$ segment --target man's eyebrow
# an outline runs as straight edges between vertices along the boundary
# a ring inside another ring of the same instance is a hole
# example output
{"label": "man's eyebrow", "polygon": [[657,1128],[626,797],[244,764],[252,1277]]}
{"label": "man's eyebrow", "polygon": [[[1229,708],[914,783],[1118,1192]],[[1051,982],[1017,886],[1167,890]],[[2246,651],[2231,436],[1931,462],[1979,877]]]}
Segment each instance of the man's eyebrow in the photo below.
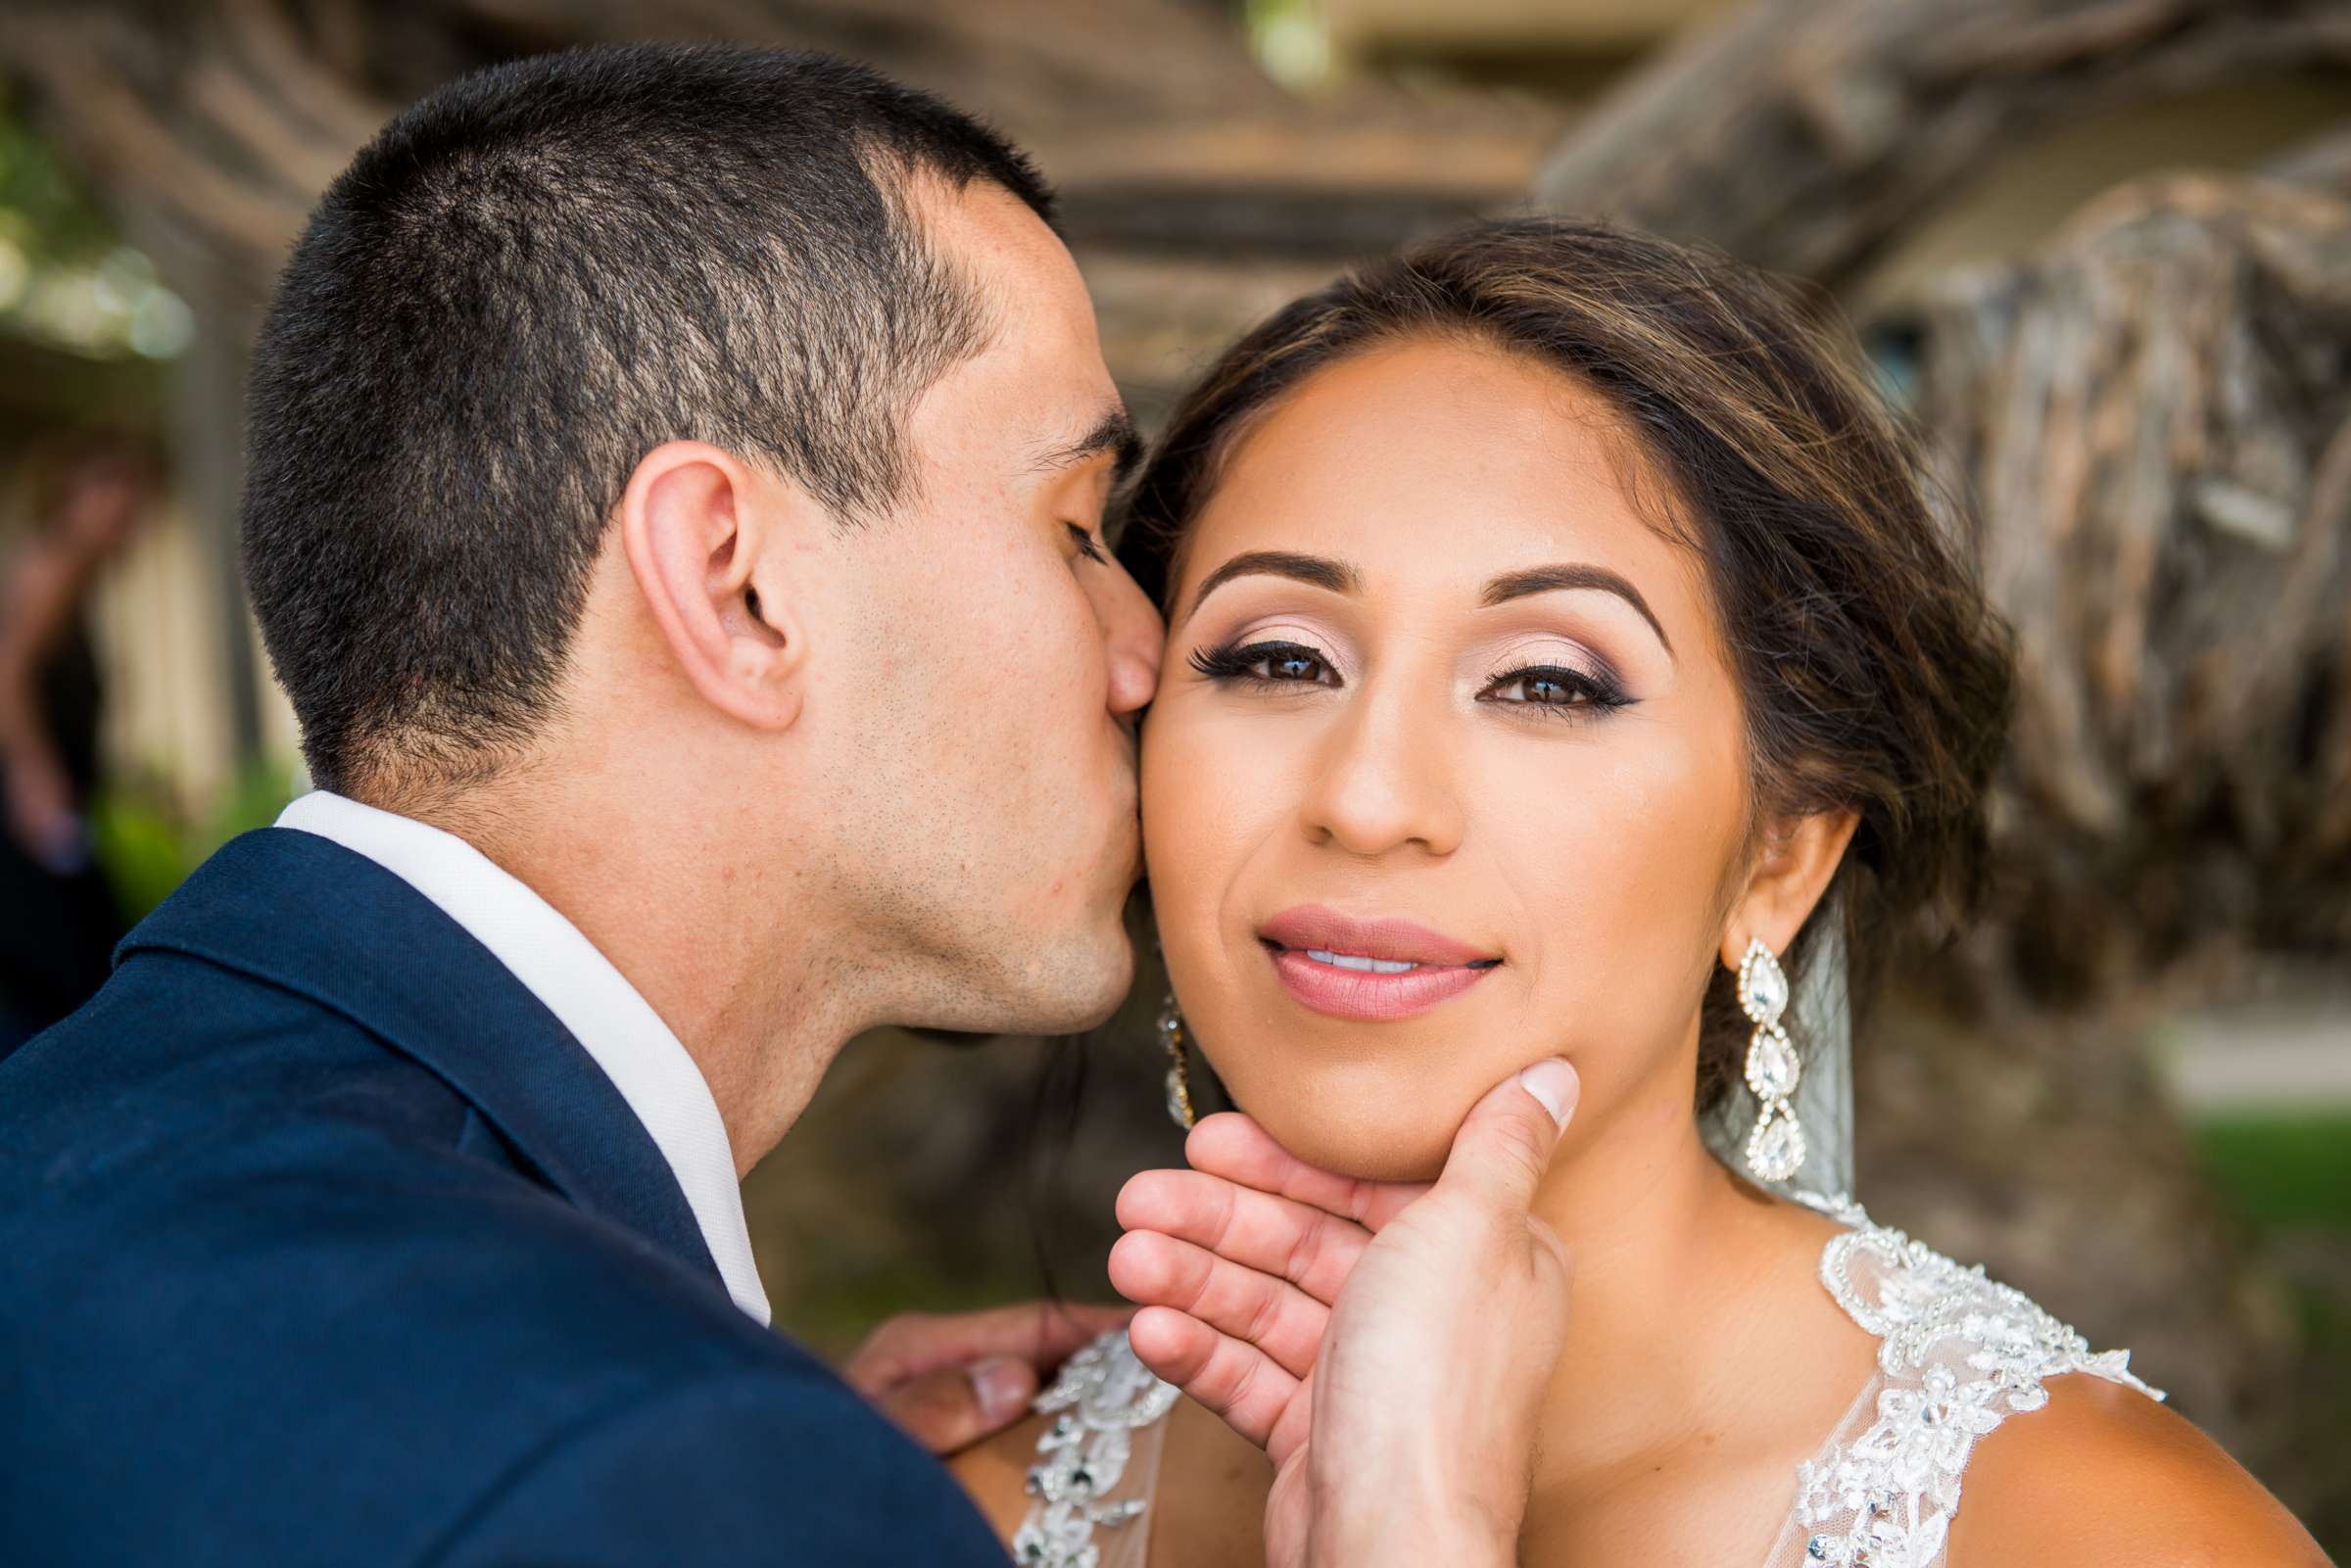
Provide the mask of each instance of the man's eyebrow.
{"label": "man's eyebrow", "polygon": [[1114,456],[1113,485],[1123,484],[1140,462],[1143,450],[1141,439],[1125,407],[1113,405],[1103,411],[1092,428],[1078,439],[1046,450],[1033,464],[1034,472],[1049,473],[1068,469],[1105,454]]}
{"label": "man's eyebrow", "polygon": [[1190,613],[1195,613],[1213,591],[1235,578],[1252,575],[1271,575],[1288,578],[1334,592],[1349,594],[1360,592],[1360,579],[1354,568],[1347,563],[1319,556],[1282,551],[1248,551],[1230,558],[1206,577],[1193,598]]}
{"label": "man's eyebrow", "polygon": [[1488,582],[1481,595],[1481,605],[1491,607],[1521,596],[1560,590],[1596,590],[1612,594],[1630,603],[1646,620],[1670,656],[1673,650],[1663,628],[1638,590],[1618,573],[1591,564],[1572,563],[1542,566],[1505,574]]}

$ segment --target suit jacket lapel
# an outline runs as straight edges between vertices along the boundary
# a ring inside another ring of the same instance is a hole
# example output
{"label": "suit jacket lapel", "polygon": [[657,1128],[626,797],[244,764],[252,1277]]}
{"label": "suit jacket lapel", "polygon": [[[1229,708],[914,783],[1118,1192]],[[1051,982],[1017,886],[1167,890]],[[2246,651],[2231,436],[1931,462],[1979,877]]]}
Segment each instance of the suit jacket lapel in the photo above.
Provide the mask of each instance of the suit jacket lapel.
{"label": "suit jacket lapel", "polygon": [[146,947],[187,953],[302,994],[347,1017],[427,1068],[479,1110],[554,1189],[580,1208],[627,1226],[723,1284],[675,1175],[633,1111],[585,1049],[487,949],[402,879],[370,860],[317,835],[266,828],[230,841],[122,942],[116,961]]}

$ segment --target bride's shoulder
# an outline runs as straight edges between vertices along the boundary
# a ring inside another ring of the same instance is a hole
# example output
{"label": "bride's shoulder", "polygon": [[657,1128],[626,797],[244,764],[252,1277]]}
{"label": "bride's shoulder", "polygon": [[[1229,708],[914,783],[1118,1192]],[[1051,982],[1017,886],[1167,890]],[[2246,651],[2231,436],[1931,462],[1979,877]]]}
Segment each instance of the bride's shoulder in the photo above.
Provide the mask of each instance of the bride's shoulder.
{"label": "bride's shoulder", "polygon": [[2109,1563],[2183,1568],[2250,1564],[2279,1568],[2325,1568],[2327,1559],[2308,1535],[2263,1487],[2128,1368],[2128,1352],[2098,1351],[2019,1292],[1847,1207],[1839,1215],[1846,1228],[1822,1252],[1822,1283],[1854,1320],[1882,1339],[1880,1421],[1854,1450],[1928,1469],[1927,1492],[1941,1493],[1948,1523],[1948,1568],[2069,1568]]}
{"label": "bride's shoulder", "polygon": [[2049,1379],[2046,1403],[2028,1416],[2004,1422],[1979,1442],[1966,1470],[1966,1504],[1953,1517],[1947,1560],[1951,1568],[2034,1568],[2039,1565],[2133,1564],[2155,1568],[2219,1568],[2222,1564],[2284,1568],[2327,1568],[2327,1556],[2280,1503],[2191,1422],[2135,1390],[2082,1371]]}

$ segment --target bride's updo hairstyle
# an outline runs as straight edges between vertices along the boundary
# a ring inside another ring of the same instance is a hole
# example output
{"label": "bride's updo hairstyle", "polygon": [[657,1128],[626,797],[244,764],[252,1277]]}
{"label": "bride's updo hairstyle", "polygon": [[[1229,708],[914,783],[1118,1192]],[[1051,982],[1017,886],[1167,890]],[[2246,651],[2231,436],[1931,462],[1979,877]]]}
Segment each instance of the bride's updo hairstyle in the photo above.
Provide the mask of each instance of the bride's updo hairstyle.
{"label": "bride's updo hairstyle", "polygon": [[[1317,372],[1373,347],[1419,336],[1481,344],[1577,378],[1617,409],[1651,471],[1625,476],[1644,517],[1699,557],[1744,708],[1750,765],[1747,846],[1770,819],[1852,807],[1859,824],[1826,895],[1782,960],[1799,986],[1828,918],[1843,923],[1852,1001],[1864,1006],[1898,932],[1947,933],[1978,897],[1987,850],[1986,790],[2004,738],[2013,668],[2005,629],[1987,604],[1963,543],[1947,537],[1929,503],[1917,444],[1863,380],[1850,333],[1815,321],[1775,280],[1718,254],[1589,221],[1524,218],[1472,225],[1372,264],[1285,308],[1234,345],[1179,404],[1127,501],[1119,555],[1146,592],[1165,604],[1180,573],[1188,534],[1231,453],[1268,410]],[[1730,973],[1717,967],[1703,1004],[1698,1106],[1708,1110],[1736,1078],[1747,1033]]]}

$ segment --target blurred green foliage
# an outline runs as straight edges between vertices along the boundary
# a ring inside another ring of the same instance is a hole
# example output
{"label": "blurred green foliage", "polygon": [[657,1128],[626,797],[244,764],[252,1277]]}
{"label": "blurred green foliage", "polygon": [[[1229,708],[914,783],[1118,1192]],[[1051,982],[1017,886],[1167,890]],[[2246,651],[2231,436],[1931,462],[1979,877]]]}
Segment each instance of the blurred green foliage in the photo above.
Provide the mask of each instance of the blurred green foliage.
{"label": "blurred green foliage", "polygon": [[116,234],[82,186],[71,175],[44,139],[25,122],[21,106],[0,77],[0,233],[23,247],[31,261],[56,265],[92,264],[119,243]]}
{"label": "blurred green foliage", "polygon": [[2195,1129],[2199,1145],[2218,1181],[2251,1220],[2263,1228],[2324,1226],[2351,1232],[2351,1108],[2338,1107],[2307,1112],[2223,1112],[2203,1117]]}
{"label": "blurred green foliage", "polygon": [[92,809],[92,826],[97,851],[128,918],[143,918],[222,843],[241,832],[269,825],[294,793],[294,781],[289,768],[257,763],[239,775],[206,812],[192,814],[177,807],[168,792],[152,781],[119,780],[111,782]]}
{"label": "blurred green foliage", "polygon": [[[2212,1112],[2197,1117],[2192,1130],[2218,1188],[2259,1232],[2264,1251],[2288,1287],[2300,1328],[2300,1359],[2309,1428],[2296,1436],[2306,1453],[2351,1457],[2351,1107],[2337,1105]],[[2338,1465],[2332,1483],[2323,1484],[2303,1514],[2303,1521],[2327,1550],[2351,1561],[2351,1484]]]}
{"label": "blurred green foliage", "polygon": [[0,77],[0,331],[98,359],[169,358],[186,349],[195,323],[185,304],[162,284],[149,258],[123,242],[92,195],[27,119]]}

